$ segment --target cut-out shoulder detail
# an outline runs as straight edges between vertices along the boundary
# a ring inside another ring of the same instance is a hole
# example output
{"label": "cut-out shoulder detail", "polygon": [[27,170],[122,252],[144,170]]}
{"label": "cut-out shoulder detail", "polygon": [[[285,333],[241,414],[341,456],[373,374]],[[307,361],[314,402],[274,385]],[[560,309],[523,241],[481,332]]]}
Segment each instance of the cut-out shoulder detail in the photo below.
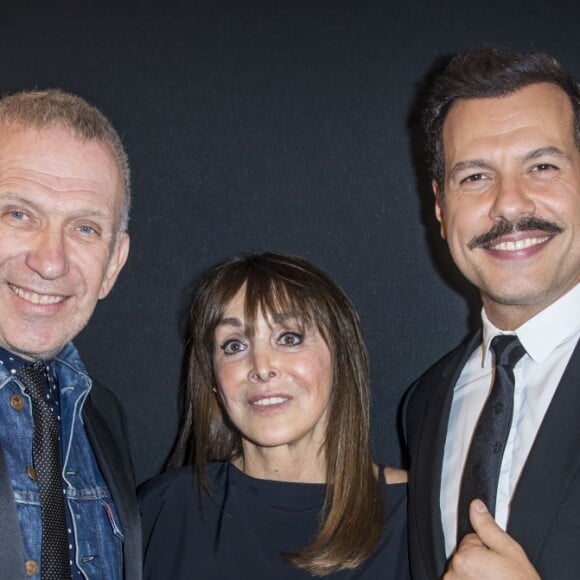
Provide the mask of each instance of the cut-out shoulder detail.
{"label": "cut-out shoulder detail", "polygon": [[389,484],[406,483],[408,479],[407,471],[402,469],[390,467],[385,467],[384,472],[385,479],[388,485]]}

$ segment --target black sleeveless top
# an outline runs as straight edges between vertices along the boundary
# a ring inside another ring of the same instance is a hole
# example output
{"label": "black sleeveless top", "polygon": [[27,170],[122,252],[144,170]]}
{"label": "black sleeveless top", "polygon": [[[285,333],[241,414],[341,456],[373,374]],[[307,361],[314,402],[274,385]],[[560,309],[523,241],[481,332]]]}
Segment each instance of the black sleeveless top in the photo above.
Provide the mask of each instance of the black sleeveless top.
{"label": "black sleeveless top", "polygon": [[[207,473],[212,495],[203,494],[201,513],[198,499],[196,478],[191,466],[170,471],[147,482],[140,490],[145,560],[143,577],[147,580],[235,580],[304,580],[313,578],[309,573],[284,562],[283,554],[301,549],[308,545],[318,528],[325,488],[325,484],[291,483],[257,479],[248,476],[229,463],[209,463]],[[406,484],[385,484],[383,488],[386,519],[380,543],[374,553],[357,569],[338,572],[324,577],[330,580],[406,580],[410,577],[408,559],[406,517]]]}

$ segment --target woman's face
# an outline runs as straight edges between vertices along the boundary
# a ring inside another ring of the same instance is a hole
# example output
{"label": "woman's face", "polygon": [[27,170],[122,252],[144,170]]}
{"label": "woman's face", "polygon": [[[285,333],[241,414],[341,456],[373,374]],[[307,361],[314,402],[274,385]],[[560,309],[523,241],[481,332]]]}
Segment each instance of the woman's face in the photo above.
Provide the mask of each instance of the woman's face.
{"label": "woman's face", "polygon": [[250,447],[271,448],[284,446],[301,451],[318,453],[324,440],[333,376],[332,355],[319,331],[315,328],[304,329],[298,320],[290,318],[278,322],[258,313],[254,325],[254,336],[248,336],[244,312],[245,290],[243,286],[228,305],[215,331],[214,370],[220,398],[231,421],[242,434],[245,454]]}

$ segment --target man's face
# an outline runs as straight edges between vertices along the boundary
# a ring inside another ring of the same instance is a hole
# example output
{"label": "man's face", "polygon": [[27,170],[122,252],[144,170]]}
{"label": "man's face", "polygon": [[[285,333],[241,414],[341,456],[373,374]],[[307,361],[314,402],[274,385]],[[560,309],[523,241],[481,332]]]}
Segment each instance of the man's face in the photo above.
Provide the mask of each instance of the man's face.
{"label": "man's face", "polygon": [[439,186],[435,182],[436,215],[455,262],[466,277],[480,289],[486,311],[491,320],[502,328],[515,328],[548,306],[580,281],[580,153],[574,140],[572,107],[565,93],[554,85],[543,83],[528,86],[506,97],[460,100],[453,105],[444,124],[445,175],[443,201]]}
{"label": "man's face", "polygon": [[98,300],[108,295],[127,257],[129,242],[127,234],[116,235],[123,204],[123,188],[121,174],[112,152],[105,144],[95,141],[82,142],[63,127],[52,127],[39,130],[15,124],[0,126],[0,346],[27,358],[48,358],[53,356],[86,325]]}

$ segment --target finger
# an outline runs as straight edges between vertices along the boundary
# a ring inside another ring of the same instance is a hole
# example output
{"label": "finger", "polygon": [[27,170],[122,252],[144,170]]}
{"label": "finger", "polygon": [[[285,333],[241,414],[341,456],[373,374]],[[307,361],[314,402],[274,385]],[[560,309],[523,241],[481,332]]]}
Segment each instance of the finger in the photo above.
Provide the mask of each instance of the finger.
{"label": "finger", "polygon": [[456,551],[464,549],[469,549],[475,547],[486,547],[476,533],[470,533],[465,535],[458,546],[457,545]]}
{"label": "finger", "polygon": [[470,533],[463,538],[449,562],[447,571],[442,580],[483,580],[482,571],[486,570],[485,566],[486,560],[491,553],[478,537],[475,533]]}
{"label": "finger", "polygon": [[472,526],[480,541],[489,548],[499,553],[504,553],[511,548],[512,550],[515,543],[508,534],[501,529],[487,509],[484,503],[478,499],[474,499],[470,506],[470,519]]}

